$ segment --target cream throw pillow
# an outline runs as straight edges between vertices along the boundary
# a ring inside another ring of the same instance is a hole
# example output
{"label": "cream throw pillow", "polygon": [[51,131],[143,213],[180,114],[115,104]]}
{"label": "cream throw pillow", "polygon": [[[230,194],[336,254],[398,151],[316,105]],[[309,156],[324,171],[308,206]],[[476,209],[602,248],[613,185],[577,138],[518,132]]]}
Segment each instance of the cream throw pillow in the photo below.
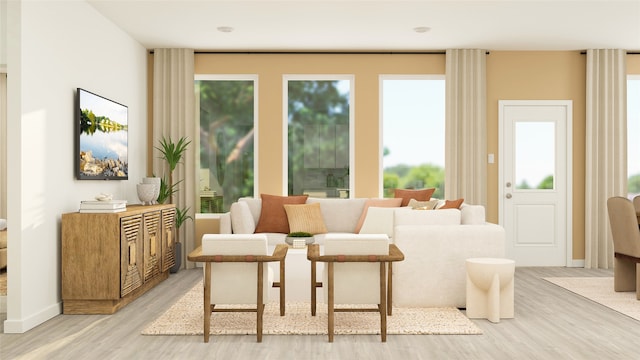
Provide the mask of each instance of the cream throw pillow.
{"label": "cream throw pillow", "polygon": [[286,212],[289,224],[290,233],[297,232],[306,232],[313,235],[327,233],[327,229],[321,212],[319,203],[311,203],[313,204],[293,205],[284,204],[284,208]]}
{"label": "cream throw pillow", "polygon": [[438,200],[420,201],[414,199],[410,199],[407,206],[415,210],[433,210],[438,203]]}

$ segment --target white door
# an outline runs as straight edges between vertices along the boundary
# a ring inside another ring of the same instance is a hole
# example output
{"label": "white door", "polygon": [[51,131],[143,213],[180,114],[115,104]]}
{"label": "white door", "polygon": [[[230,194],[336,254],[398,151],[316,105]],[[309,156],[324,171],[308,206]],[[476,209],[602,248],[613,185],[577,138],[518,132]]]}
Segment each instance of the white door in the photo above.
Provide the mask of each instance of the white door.
{"label": "white door", "polygon": [[567,266],[571,261],[571,138],[572,101],[527,101],[505,100],[499,102],[499,135],[500,139],[499,160],[499,221],[506,231],[506,256],[515,260],[518,266]]}

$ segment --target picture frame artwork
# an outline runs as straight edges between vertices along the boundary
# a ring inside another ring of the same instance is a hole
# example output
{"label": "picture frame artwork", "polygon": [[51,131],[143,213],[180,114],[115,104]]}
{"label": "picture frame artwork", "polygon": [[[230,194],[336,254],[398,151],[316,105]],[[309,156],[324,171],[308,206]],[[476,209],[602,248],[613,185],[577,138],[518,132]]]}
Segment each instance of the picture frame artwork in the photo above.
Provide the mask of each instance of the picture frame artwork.
{"label": "picture frame artwork", "polygon": [[128,107],[119,103],[78,87],[76,97],[76,136],[75,157],[76,179],[81,180],[128,180]]}

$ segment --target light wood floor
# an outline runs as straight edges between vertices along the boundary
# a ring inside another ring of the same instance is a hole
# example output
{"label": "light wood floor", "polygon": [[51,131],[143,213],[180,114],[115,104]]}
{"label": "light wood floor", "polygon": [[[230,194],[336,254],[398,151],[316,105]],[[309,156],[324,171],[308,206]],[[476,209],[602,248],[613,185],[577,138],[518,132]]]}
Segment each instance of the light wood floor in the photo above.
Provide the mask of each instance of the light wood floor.
{"label": "light wood floor", "polygon": [[[328,343],[326,336],[299,336],[265,335],[262,343],[255,343],[255,335],[212,337],[211,342],[205,345],[201,336],[143,336],[139,333],[153,319],[157,317],[200,279],[202,270],[183,270],[114,315],[61,315],[24,334],[0,334],[0,359],[218,359],[457,359],[640,359],[640,322],[560,288],[541,279],[548,276],[612,276],[611,270],[594,270],[563,268],[516,268],[515,317],[493,324],[485,320],[472,320],[484,331],[484,335],[389,335],[386,343],[381,343],[378,335],[336,335],[334,343]],[[2,313],[0,321],[7,317]]]}

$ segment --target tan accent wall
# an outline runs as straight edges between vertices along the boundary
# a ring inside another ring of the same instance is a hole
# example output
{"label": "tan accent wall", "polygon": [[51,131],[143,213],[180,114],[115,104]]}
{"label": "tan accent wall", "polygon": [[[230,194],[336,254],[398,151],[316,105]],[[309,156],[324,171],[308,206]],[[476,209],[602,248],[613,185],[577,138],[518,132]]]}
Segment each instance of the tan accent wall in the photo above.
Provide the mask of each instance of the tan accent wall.
{"label": "tan accent wall", "polygon": [[496,153],[496,163],[488,165],[488,198],[487,215],[488,221],[498,222],[498,172],[500,159],[498,157],[498,100],[573,100],[573,183],[572,188],[573,194],[573,259],[584,259],[584,210],[585,140],[586,56],[577,51],[527,52],[514,52],[492,51],[487,60],[487,99],[488,153]]}
{"label": "tan accent wall", "polygon": [[[369,197],[378,196],[379,182],[379,78],[379,74],[445,74],[445,55],[408,55],[392,54],[384,55],[294,54],[196,54],[195,59],[196,74],[257,74],[259,78],[259,123],[258,127],[259,191],[264,193],[281,194],[283,189],[282,146],[283,142],[282,83],[284,74],[355,74],[355,147],[355,165],[356,197]],[[584,242],[585,140],[586,56],[577,51],[491,51],[487,58],[487,152],[496,154],[495,164],[488,164],[487,220],[498,223],[498,100],[573,100],[573,204],[573,259],[584,259],[585,247]],[[640,74],[640,55],[627,55],[627,74]],[[149,128],[151,133],[153,61],[150,54],[148,75],[149,91]],[[151,160],[153,147],[150,138],[147,151]]]}
{"label": "tan accent wall", "polygon": [[195,58],[195,73],[200,74],[257,74],[259,79],[258,148],[258,188],[261,193],[282,194],[284,181],[282,160],[283,138],[283,76],[297,74],[347,74],[355,76],[355,104],[351,104],[355,110],[355,168],[352,173],[355,177],[355,197],[377,197],[380,186],[379,169],[379,79],[379,74],[436,74],[443,75],[445,71],[445,56],[441,54],[423,54],[419,55],[389,54],[355,55],[339,54],[197,54]]}

